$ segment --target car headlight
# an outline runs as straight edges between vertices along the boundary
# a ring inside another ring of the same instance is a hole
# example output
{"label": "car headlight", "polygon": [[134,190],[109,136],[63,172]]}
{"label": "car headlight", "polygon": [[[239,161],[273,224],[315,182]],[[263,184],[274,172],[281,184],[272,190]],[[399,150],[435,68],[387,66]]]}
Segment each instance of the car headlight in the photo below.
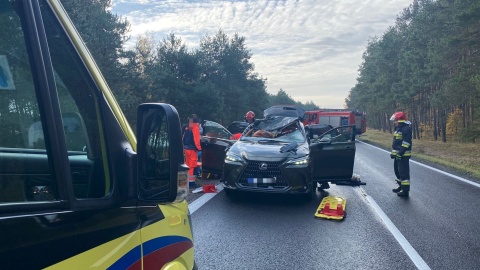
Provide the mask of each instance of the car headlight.
{"label": "car headlight", "polygon": [[287,160],[287,164],[298,165],[307,165],[309,162],[309,157],[308,155],[300,158],[292,159],[288,161]]}
{"label": "car headlight", "polygon": [[239,156],[232,153],[229,153],[227,152],[225,159],[226,162],[241,162],[243,159]]}

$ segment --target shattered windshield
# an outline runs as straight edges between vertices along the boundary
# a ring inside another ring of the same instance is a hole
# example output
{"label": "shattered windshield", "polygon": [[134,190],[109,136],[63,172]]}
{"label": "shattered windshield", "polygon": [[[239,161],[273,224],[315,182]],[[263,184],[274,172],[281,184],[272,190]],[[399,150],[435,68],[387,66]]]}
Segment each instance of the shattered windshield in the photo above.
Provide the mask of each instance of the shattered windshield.
{"label": "shattered windshield", "polygon": [[257,120],[242,137],[241,140],[244,141],[260,140],[264,141],[266,139],[273,141],[286,142],[296,142],[301,143],[305,141],[305,136],[302,128],[300,123],[296,117],[290,117],[275,116],[271,117],[268,117],[264,119]]}

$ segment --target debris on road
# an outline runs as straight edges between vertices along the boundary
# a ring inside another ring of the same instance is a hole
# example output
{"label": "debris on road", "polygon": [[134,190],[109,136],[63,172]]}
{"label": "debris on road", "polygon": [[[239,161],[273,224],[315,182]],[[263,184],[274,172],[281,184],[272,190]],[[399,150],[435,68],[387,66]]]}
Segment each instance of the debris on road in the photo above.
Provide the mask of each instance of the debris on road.
{"label": "debris on road", "polygon": [[204,193],[215,193],[216,191],[216,186],[213,184],[205,184],[200,187],[196,188],[192,190],[192,193],[196,194],[197,193],[203,192]]}
{"label": "debris on road", "polygon": [[205,184],[201,187],[203,188],[203,192],[206,193],[214,193],[216,192],[216,188],[214,184]]}
{"label": "debris on road", "polygon": [[197,188],[192,190],[192,193],[196,194],[197,193],[203,192],[203,187],[199,187]]}
{"label": "debris on road", "polygon": [[334,183],[337,185],[354,186],[366,185],[366,183],[361,181],[359,175],[354,174],[351,179],[352,180],[338,181]]}

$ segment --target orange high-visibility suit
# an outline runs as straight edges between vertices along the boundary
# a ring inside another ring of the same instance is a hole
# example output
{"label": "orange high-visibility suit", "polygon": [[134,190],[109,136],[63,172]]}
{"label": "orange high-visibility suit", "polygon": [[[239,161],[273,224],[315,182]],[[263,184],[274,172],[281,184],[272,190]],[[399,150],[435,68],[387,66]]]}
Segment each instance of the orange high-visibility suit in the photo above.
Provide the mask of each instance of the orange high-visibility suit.
{"label": "orange high-visibility suit", "polygon": [[198,158],[198,151],[201,151],[201,147],[200,140],[201,135],[200,135],[198,123],[195,122],[196,118],[194,118],[184,130],[183,140],[185,156],[185,163],[189,168],[189,175],[194,175],[194,170],[197,166]]}

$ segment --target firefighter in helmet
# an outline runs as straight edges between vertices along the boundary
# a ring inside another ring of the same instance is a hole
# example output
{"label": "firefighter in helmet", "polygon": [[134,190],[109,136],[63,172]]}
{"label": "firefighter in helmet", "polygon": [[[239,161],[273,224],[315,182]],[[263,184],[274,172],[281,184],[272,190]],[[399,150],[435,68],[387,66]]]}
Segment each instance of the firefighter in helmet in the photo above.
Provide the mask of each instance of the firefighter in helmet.
{"label": "firefighter in helmet", "polygon": [[252,111],[248,111],[245,116],[245,121],[250,124],[254,122],[255,120],[255,113]]}
{"label": "firefighter in helmet", "polygon": [[392,151],[390,155],[393,160],[394,158],[394,172],[397,178],[396,180],[398,187],[391,190],[401,197],[408,197],[410,189],[410,174],[409,161],[411,156],[412,142],[412,130],[410,126],[410,122],[408,121],[405,112],[396,112],[391,116],[390,120],[394,122],[394,136],[392,146]]}

